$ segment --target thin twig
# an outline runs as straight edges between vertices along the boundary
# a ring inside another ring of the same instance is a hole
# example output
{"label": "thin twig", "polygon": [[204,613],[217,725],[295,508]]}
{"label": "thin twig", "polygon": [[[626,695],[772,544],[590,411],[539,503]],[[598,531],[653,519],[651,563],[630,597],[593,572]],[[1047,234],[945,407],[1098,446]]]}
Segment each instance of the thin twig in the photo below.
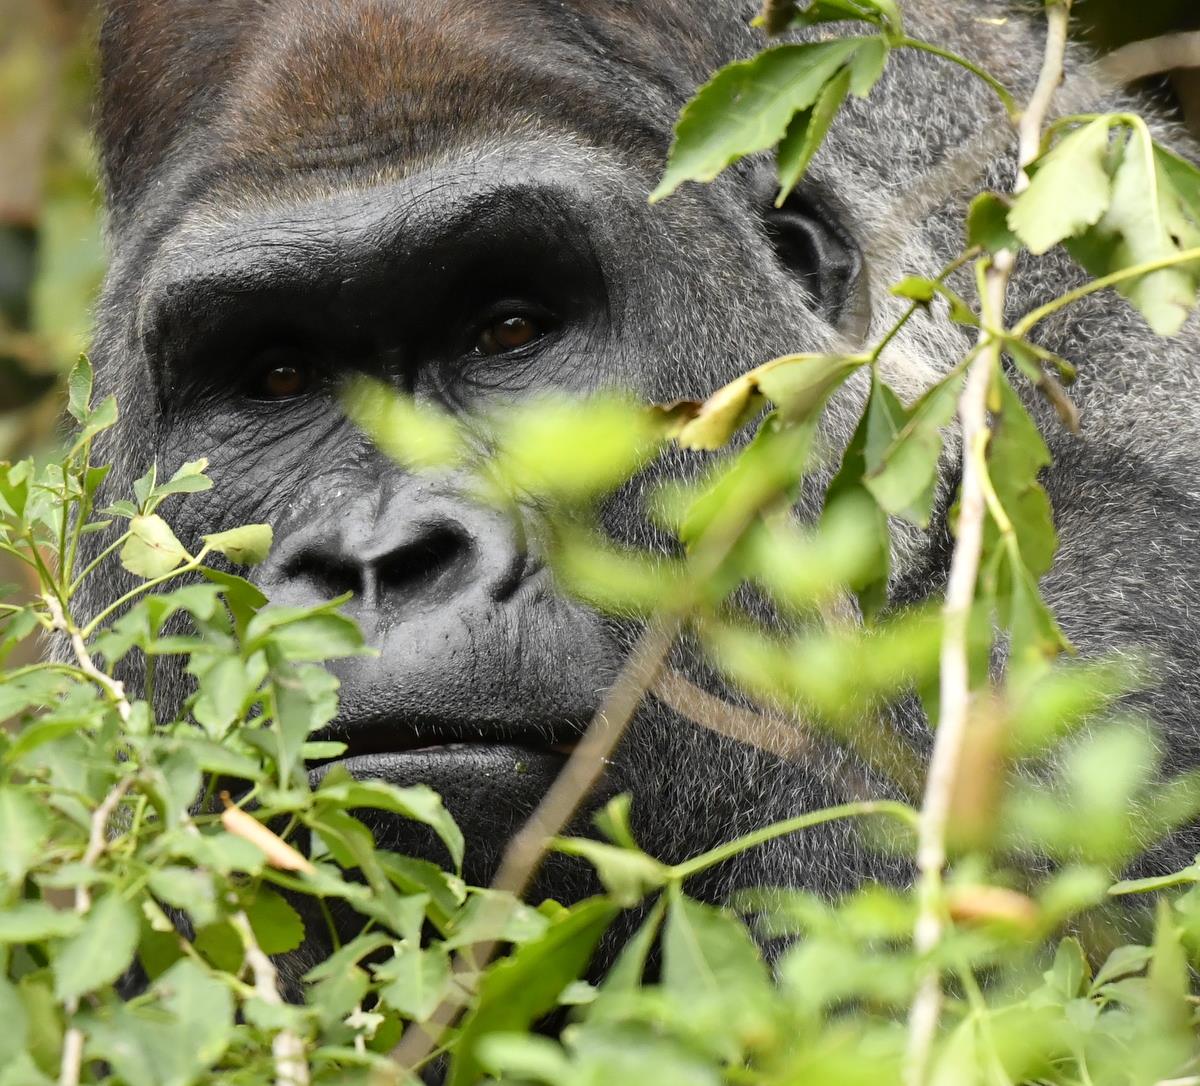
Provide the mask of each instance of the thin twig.
{"label": "thin twig", "polygon": [[[942,879],[946,858],[946,830],[970,715],[968,632],[983,546],[985,499],[986,448],[989,438],[987,399],[993,374],[1000,365],[1005,304],[1009,282],[1015,263],[1015,253],[1006,249],[994,257],[984,271],[982,295],[983,317],[979,355],[969,368],[958,409],[962,438],[962,476],[958,523],[943,612],[943,638],[940,662],[940,714],[920,818],[917,860],[919,882],[918,913],[914,930],[914,948],[919,957],[928,957],[940,942],[946,925]],[[1017,195],[1029,185],[1028,167],[1039,155],[1042,130],[1056,90],[1062,81],[1071,0],[1061,0],[1047,11],[1048,31],[1042,67],[1033,95],[1018,121],[1018,173],[1013,190]],[[907,1086],[925,1086],[942,1004],[941,977],[937,967],[927,964],[910,1012],[905,1079]]]}
{"label": "thin twig", "polygon": [[[134,781],[134,777],[126,777],[119,781],[108,793],[91,815],[88,843],[80,863],[86,868],[93,868],[108,845],[107,828],[110,819]],[[84,1033],[78,1026],[70,1025],[63,1036],[59,1082],[61,1086],[77,1086],[80,1080],[84,1047]],[[92,899],[90,886],[84,881],[76,885],[74,892],[74,911],[81,916],[91,909]],[[65,1004],[68,1021],[78,1012],[78,997],[69,997]]]}
{"label": "thin twig", "polygon": [[[508,843],[491,889],[521,897],[541,865],[549,841],[560,835],[602,773],[648,690],[654,683],[673,644],[680,625],[680,619],[672,614],[652,622],[641,634],[631,654],[571,756],[529,819]],[[412,1071],[421,1065],[459,1015],[473,987],[469,985],[447,997],[422,1026],[412,1025],[390,1055],[405,1070]],[[453,966],[456,975],[481,972],[491,960],[500,944],[490,939],[458,953]]]}
{"label": "thin twig", "polygon": [[1200,68],[1200,30],[1165,35],[1133,42],[1113,51],[1099,62],[1100,70],[1115,83],[1126,84],[1175,69]]}
{"label": "thin twig", "polygon": [[[256,996],[265,1003],[274,1006],[284,1006],[284,1001],[278,990],[278,975],[274,964],[259,945],[245,911],[239,910],[230,915],[230,922],[237,931],[243,943],[246,962],[253,978]],[[284,1028],[277,1031],[272,1040],[272,1050],[276,1074],[275,1086],[309,1086],[310,1076],[302,1038],[291,1029]]]}
{"label": "thin twig", "polygon": [[50,612],[51,628],[64,634],[68,640],[80,669],[108,694],[122,722],[127,724],[130,720],[131,708],[122,683],[102,671],[96,666],[87,649],[80,631],[67,618],[57,598],[47,593],[41,597]]}

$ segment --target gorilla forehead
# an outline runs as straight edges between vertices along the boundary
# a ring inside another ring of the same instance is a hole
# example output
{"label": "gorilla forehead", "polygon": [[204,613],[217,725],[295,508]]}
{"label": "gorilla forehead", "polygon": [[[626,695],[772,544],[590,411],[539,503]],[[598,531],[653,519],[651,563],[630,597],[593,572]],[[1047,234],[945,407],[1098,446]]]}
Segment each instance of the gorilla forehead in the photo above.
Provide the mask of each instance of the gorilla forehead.
{"label": "gorilla forehead", "polygon": [[101,128],[109,154],[110,183],[114,199],[121,204],[162,161],[185,162],[201,149],[227,173],[246,169],[261,177],[442,157],[450,146],[496,131],[536,130],[548,120],[596,140],[653,155],[664,149],[673,112],[697,79],[721,60],[711,30],[715,18],[744,38],[738,10],[719,16],[705,13],[709,36],[681,33],[697,15],[686,2],[650,5],[611,0],[509,0],[494,5],[455,0],[271,0],[253,5],[223,0],[187,0],[165,5],[119,0],[112,5],[104,36],[123,48],[106,50]]}

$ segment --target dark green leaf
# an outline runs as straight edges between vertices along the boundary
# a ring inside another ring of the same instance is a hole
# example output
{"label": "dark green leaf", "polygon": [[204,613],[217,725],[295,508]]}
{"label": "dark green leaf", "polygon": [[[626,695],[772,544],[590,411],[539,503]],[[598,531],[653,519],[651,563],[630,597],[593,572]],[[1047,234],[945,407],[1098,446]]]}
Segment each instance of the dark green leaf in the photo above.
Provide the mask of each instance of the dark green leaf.
{"label": "dark green leaf", "polygon": [[769,49],[754,58],[727,65],[702,87],[680,115],[665,174],[651,196],[652,203],[667,197],[685,180],[710,181],[731,163],[747,155],[774,147],[784,136],[794,113],[812,106],[826,84],[850,58],[863,39],[847,39],[829,42],[783,45]]}

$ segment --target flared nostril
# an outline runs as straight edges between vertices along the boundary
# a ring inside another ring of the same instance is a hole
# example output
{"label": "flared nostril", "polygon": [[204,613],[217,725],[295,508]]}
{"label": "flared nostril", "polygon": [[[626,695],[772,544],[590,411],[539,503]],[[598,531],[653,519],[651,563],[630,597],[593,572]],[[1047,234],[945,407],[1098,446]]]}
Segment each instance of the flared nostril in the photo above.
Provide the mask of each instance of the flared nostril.
{"label": "flared nostril", "polygon": [[344,595],[348,592],[359,598],[363,596],[367,587],[362,565],[318,547],[308,547],[293,555],[283,566],[282,575],[290,582],[308,583],[321,597],[332,598]]}
{"label": "flared nostril", "polygon": [[411,539],[366,564],[368,580],[373,582],[380,605],[441,601],[457,592],[472,579],[476,548],[471,538],[461,526],[453,523],[440,523],[423,528]]}

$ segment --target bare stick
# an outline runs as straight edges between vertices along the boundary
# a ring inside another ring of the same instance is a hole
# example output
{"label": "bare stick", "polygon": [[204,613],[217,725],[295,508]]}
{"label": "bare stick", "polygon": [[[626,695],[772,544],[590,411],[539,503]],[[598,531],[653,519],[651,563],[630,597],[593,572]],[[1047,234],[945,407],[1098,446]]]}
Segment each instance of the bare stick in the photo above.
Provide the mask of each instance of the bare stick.
{"label": "bare stick", "polygon": [[101,671],[95,664],[88,652],[81,633],[67,618],[57,598],[48,593],[41,597],[50,612],[51,629],[65,634],[80,669],[103,689],[112,702],[122,722],[129,723],[131,708],[122,683]]}
{"label": "bare stick", "polygon": [[1175,69],[1200,68],[1200,31],[1171,34],[1133,42],[1115,50],[1100,61],[1099,66],[1102,72],[1116,83],[1125,84]]}
{"label": "bare stick", "polygon": [[[90,822],[88,843],[80,863],[89,868],[96,864],[108,844],[107,824],[134,781],[131,776],[119,780],[93,812]],[[78,1026],[70,1025],[64,1033],[60,1065],[59,1086],[78,1086],[81,1074],[84,1045],[84,1033]],[[82,882],[74,889],[74,911],[82,916],[90,910],[92,902],[91,888]],[[78,998],[70,997],[65,1004],[68,1020],[78,1012]]]}
{"label": "bare stick", "polygon": [[[918,913],[914,930],[914,947],[919,957],[929,956],[941,940],[946,924],[942,876],[946,861],[946,829],[970,714],[968,631],[982,552],[985,511],[986,450],[989,437],[987,398],[992,376],[1000,364],[1005,303],[1016,254],[1006,249],[993,257],[984,274],[982,303],[984,316],[979,355],[970,366],[958,409],[962,438],[962,476],[959,517],[943,612],[943,638],[940,662],[940,713],[918,830]],[[1042,129],[1055,92],[1062,81],[1071,0],[1061,0],[1047,11],[1048,31],[1043,63],[1036,87],[1018,122],[1019,168],[1013,191],[1019,194],[1030,184],[1027,169],[1039,154]],[[927,965],[910,1012],[905,1078],[907,1086],[925,1086],[942,1004],[941,978],[937,967]]]}
{"label": "bare stick", "polygon": [[[596,783],[644,697],[654,683],[668,655],[681,623],[677,616],[654,620],[641,634],[631,654],[571,756],[529,819],[509,842],[491,888],[521,897],[536,874],[551,839],[560,834]],[[391,1054],[392,1059],[409,1072],[419,1066],[435,1048],[447,1028],[456,1020],[473,985],[444,1000],[425,1024],[410,1027]],[[492,939],[457,954],[453,968],[457,975],[479,972],[491,961],[499,945]]]}
{"label": "bare stick", "polygon": [[[256,996],[268,1005],[283,1006],[284,1002],[278,990],[278,976],[273,961],[261,950],[245,912],[239,909],[230,916],[230,923],[238,932],[243,944],[246,962],[253,978]],[[276,1073],[275,1086],[309,1086],[310,1076],[304,1050],[304,1042],[294,1031],[285,1028],[278,1031],[271,1041]]]}

